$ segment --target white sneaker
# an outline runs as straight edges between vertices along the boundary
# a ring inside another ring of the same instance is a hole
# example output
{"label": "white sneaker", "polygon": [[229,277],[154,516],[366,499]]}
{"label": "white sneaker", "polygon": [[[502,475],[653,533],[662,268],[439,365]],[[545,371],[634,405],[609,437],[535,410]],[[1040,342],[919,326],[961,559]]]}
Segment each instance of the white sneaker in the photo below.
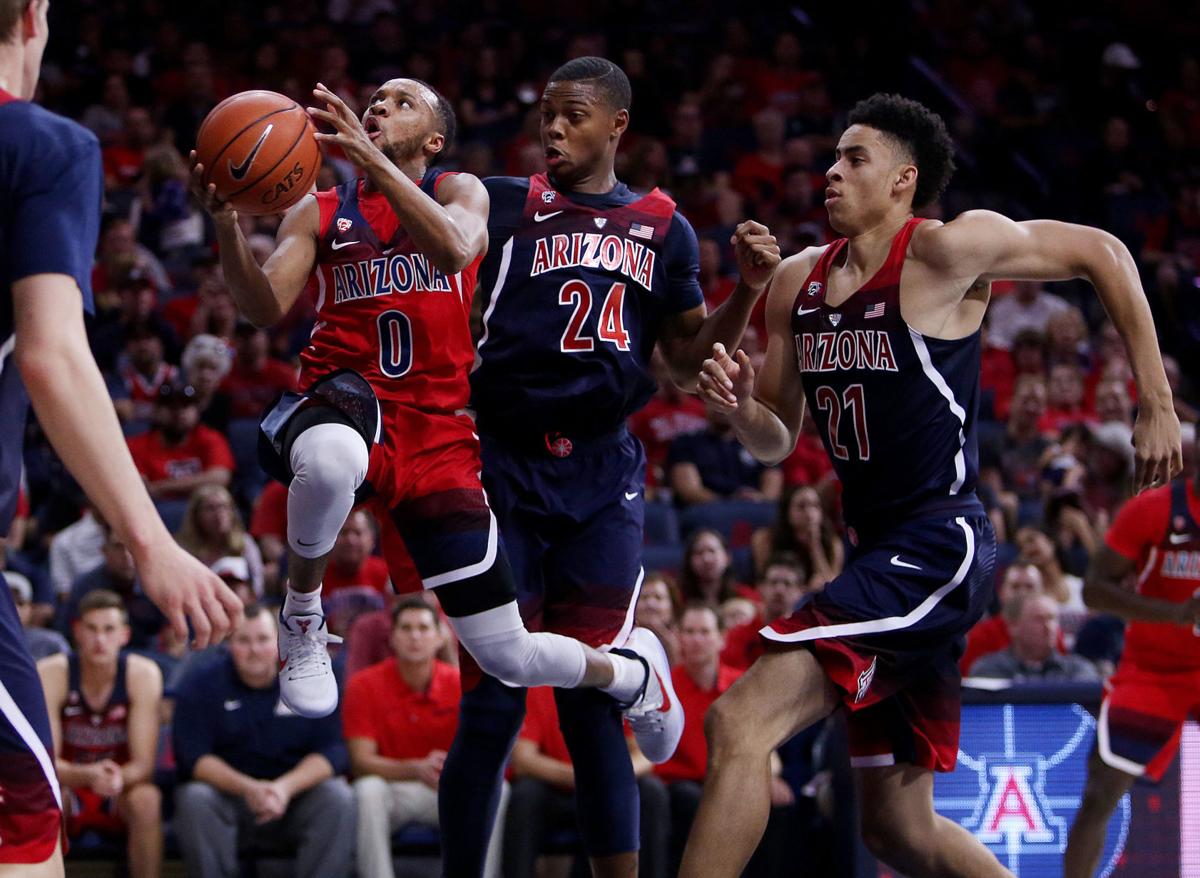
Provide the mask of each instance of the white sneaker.
{"label": "white sneaker", "polygon": [[633,629],[623,649],[613,651],[641,660],[647,669],[647,677],[639,696],[623,710],[642,752],[652,763],[663,763],[672,757],[681,737],[685,720],[683,708],[678,701],[673,685],[668,657],[658,637],[649,629],[638,627]]}
{"label": "white sneaker", "polygon": [[316,718],[327,716],[337,707],[338,699],[337,683],[331,665],[327,643],[342,643],[342,638],[328,632],[323,613],[284,616],[281,611],[279,619],[280,693],[282,702],[293,712],[303,717]]}

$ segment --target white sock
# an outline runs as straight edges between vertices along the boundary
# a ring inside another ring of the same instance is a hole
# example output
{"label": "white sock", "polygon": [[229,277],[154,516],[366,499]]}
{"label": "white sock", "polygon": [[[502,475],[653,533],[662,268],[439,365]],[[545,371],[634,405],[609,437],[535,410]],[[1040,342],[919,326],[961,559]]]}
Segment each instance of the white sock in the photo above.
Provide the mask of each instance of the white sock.
{"label": "white sock", "polygon": [[627,703],[633,700],[638,694],[646,680],[647,668],[641,661],[610,652],[604,654],[610,661],[613,671],[613,682],[600,690],[613,697],[620,702]]}
{"label": "white sock", "polygon": [[287,616],[319,613],[321,609],[321,588],[320,584],[313,591],[307,592],[295,591],[289,584],[283,607],[283,615]]}

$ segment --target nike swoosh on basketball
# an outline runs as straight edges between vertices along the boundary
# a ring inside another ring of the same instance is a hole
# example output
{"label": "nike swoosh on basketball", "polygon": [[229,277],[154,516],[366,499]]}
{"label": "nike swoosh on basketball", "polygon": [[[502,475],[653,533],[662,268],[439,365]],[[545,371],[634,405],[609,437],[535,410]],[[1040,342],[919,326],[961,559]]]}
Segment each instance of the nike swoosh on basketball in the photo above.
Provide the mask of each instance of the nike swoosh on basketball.
{"label": "nike swoosh on basketball", "polygon": [[902,561],[900,559],[898,554],[891,556],[890,563],[895,566],[917,570],[923,569],[917,565]]}
{"label": "nike swoosh on basketball", "polygon": [[1186,534],[1170,534],[1168,538],[1170,543],[1178,545],[1190,541],[1192,535],[1184,533]]}
{"label": "nike swoosh on basketball", "polygon": [[343,242],[337,242],[331,243],[331,250],[338,250],[347,246],[358,243],[360,242],[356,240],[355,241]]}
{"label": "nike swoosh on basketball", "polygon": [[245,177],[254,159],[274,127],[273,122],[267,126],[250,152],[246,157],[242,163],[236,166],[229,159],[229,171],[232,178],[239,181]]}
{"label": "nike swoosh on basketball", "polygon": [[533,218],[535,222],[542,222],[560,214],[565,211],[559,210],[551,213],[543,214],[540,212],[535,212]]}
{"label": "nike swoosh on basketball", "polygon": [[624,496],[626,500],[630,500],[630,501],[634,499],[638,496],[639,492],[637,490],[632,492],[625,492]]}
{"label": "nike swoosh on basketball", "polygon": [[815,308],[808,308],[808,309],[801,307],[797,312],[797,316],[804,316],[811,313],[814,313],[820,310],[819,307]]}

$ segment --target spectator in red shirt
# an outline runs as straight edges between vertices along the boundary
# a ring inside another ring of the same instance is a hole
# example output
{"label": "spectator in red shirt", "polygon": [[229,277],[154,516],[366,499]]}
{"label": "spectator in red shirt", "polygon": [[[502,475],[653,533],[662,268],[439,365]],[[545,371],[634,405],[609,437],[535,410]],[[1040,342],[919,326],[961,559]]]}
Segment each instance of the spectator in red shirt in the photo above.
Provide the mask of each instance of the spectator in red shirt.
{"label": "spectator in red shirt", "polygon": [[118,379],[121,385],[114,391],[114,407],[123,424],[150,421],[159,391],[164,384],[176,382],[178,378],[178,368],[164,361],[164,344],[155,326],[150,324],[139,324],[129,327],[126,333],[125,354],[118,368]]}
{"label": "spectator in red shirt", "polygon": [[816,428],[816,423],[810,414],[802,419],[801,428],[795,450],[780,464],[786,487],[802,485],[819,485],[832,477],[832,464]]}
{"label": "spectator in red shirt", "polygon": [[199,423],[194,389],[188,384],[165,384],[160,388],[154,412],[154,429],[127,441],[134,461],[145,482],[150,496],[156,500],[185,501],[195,489],[207,485],[228,486],[235,465],[231,449],[222,435]]}
{"label": "spectator in red shirt", "polygon": [[[397,604],[392,613],[391,647],[393,655],[354,674],[347,683],[342,710],[344,732],[348,746],[358,809],[358,874],[367,878],[392,876],[391,834],[407,823],[439,827],[437,793],[442,766],[456,730],[461,688],[457,669],[434,658],[443,641],[443,629],[437,612],[418,595]],[[499,834],[495,832],[484,875],[499,875]]]}
{"label": "spectator in red shirt", "polygon": [[784,162],[783,148],[786,135],[786,118],[779,110],[769,107],[759,111],[752,119],[757,149],[742,156],[734,167],[733,186],[744,198],[757,204],[770,204],[778,199],[781,187]]}
{"label": "spectator in red shirt", "polygon": [[1084,397],[1084,373],[1079,364],[1072,362],[1060,362],[1051,366],[1047,383],[1047,407],[1038,422],[1038,429],[1044,433],[1060,434],[1065,428],[1074,424],[1096,422],[1096,416],[1086,408]]}
{"label": "spectator in red shirt", "polygon": [[[960,671],[965,675],[976,660],[984,655],[1006,649],[1011,642],[1011,635],[1005,608],[1011,605],[1013,598],[1019,595],[1044,594],[1043,580],[1037,567],[1031,562],[1019,561],[1009,566],[997,589],[997,597],[1001,611],[977,623],[968,633],[964,652],[959,662]],[[1060,637],[1058,646],[1060,653],[1066,648]]]}
{"label": "spectator in red shirt", "polygon": [[367,587],[382,595],[388,594],[388,568],[383,558],[372,554],[376,543],[376,536],[371,517],[362,509],[356,509],[349,515],[338,536],[330,557],[323,584],[323,598],[328,599],[341,590],[354,587]]}
{"label": "spectator in red shirt", "polygon": [[237,418],[259,418],[269,404],[282,392],[296,389],[297,375],[294,367],[270,356],[270,342],[266,331],[247,323],[238,324],[234,334],[236,353],[233,365],[221,388],[232,397],[232,417]]}
{"label": "spectator in red shirt", "polygon": [[802,599],[823,587],[823,583],[815,587],[810,587],[811,580],[801,559],[793,553],[779,552],[769,558],[757,586],[762,601],[755,619],[728,630],[721,654],[721,662],[740,671],[747,669],[763,652],[762,639],[758,633],[761,628],[793,612]]}

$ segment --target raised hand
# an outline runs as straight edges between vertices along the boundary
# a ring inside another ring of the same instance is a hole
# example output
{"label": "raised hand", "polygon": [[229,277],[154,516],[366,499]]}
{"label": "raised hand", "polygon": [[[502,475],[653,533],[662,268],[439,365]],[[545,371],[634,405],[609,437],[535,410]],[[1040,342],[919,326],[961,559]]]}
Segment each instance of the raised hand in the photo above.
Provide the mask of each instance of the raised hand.
{"label": "raised hand", "polygon": [[742,280],[748,286],[760,290],[766,287],[781,259],[780,251],[776,239],[765,225],[749,220],[738,225],[731,239],[735,252]]}
{"label": "raised hand", "polygon": [[382,154],[370,139],[361,121],[348,106],[343,99],[319,82],[313,90],[314,98],[325,103],[328,109],[308,107],[307,112],[315,119],[326,123],[334,129],[334,133],[317,132],[315,136],[318,142],[334,144],[340,147],[347,159],[360,168],[366,168],[372,162],[381,158]]}
{"label": "raised hand", "polygon": [[755,373],[747,355],[740,348],[731,358],[721,342],[713,345],[713,355],[702,364],[698,385],[702,399],[716,410],[729,416],[738,411],[739,405],[750,398],[753,390]]}

